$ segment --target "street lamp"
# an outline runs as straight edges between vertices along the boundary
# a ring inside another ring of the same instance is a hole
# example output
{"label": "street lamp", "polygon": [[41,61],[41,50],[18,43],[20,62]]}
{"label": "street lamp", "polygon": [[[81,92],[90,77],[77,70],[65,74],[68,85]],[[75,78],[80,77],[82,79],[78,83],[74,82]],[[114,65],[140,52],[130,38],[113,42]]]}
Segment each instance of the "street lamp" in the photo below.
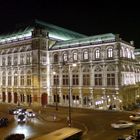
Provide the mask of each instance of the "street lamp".
{"label": "street lamp", "polygon": [[69,105],[68,110],[69,108],[68,115],[68,124],[70,128],[71,126],[71,95],[72,97],[71,90],[71,75],[70,77],[71,73],[70,69],[71,71],[71,66],[74,67],[78,66],[75,64],[70,65],[69,63],[69,70],[68,68],[69,72],[68,70],[69,78],[68,77],[69,81],[69,91],[68,92],[69,96],[68,100],[69,98]]}
{"label": "street lamp", "polygon": [[57,87],[58,81],[57,77],[56,72],[52,72],[54,73],[52,74],[56,76],[55,83],[54,83],[56,86],[56,95],[55,98],[56,96],[55,100],[56,106],[56,111],[58,111],[58,100]]}

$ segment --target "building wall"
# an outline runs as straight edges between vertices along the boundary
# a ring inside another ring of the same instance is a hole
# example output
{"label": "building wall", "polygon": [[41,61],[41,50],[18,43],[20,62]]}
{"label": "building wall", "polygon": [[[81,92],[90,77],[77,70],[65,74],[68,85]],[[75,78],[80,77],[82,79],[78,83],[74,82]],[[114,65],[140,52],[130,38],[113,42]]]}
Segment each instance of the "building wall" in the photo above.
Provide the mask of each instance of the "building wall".
{"label": "building wall", "polygon": [[[136,103],[137,98],[140,94],[139,89],[140,74],[140,70],[138,65],[136,65],[136,60],[134,54],[134,47],[130,44],[126,42],[119,40],[112,41],[105,43],[91,44],[85,45],[84,43],[76,46],[63,47],[63,49],[51,49],[58,41],[49,37],[47,31],[38,28],[33,30],[31,37],[26,39],[10,42],[5,43],[0,45],[0,96],[1,102],[5,102],[17,104],[19,103],[29,105],[34,104],[45,105],[49,104],[56,105],[57,101],[59,105],[68,106],[69,98],[70,94],[71,104],[74,107],[82,107],[102,109],[107,109],[111,106],[121,110],[123,106],[127,107],[128,106]],[[76,67],[72,66],[76,63]]]}

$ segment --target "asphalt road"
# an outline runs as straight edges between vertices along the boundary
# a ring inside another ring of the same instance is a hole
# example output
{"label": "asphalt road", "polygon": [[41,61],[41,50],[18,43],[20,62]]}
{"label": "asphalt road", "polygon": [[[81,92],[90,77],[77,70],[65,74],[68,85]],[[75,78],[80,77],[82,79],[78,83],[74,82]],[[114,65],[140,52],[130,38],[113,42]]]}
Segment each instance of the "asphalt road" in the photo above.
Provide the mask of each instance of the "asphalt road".
{"label": "asphalt road", "polygon": [[[123,134],[129,134],[132,132],[132,128],[125,129],[119,130],[113,129],[110,125],[111,123],[116,121],[119,120],[129,120],[129,115],[131,115],[127,112],[107,111],[96,110],[88,109],[76,109],[72,108],[71,112],[72,118],[72,127],[76,127],[81,128],[84,132],[83,140],[117,140],[117,137]],[[67,120],[68,112],[68,108],[60,107],[58,107],[58,111],[55,110],[55,107],[51,107],[49,106],[45,108],[33,107],[33,109],[38,113],[37,118],[34,119],[23,125],[17,125],[16,120],[12,122],[7,126],[9,127],[0,128],[0,135],[3,137],[11,133],[24,133],[27,139],[32,137],[36,137],[45,133],[48,133],[68,125]],[[9,105],[0,104],[0,111],[3,112],[3,111],[7,112],[9,107]],[[56,117],[54,120],[54,116]]]}

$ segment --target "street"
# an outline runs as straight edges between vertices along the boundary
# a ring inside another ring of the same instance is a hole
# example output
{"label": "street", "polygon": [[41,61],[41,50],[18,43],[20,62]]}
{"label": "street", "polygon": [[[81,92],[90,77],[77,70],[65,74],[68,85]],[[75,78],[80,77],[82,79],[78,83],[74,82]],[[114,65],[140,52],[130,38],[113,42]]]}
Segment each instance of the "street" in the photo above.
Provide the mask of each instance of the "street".
{"label": "street", "polygon": [[[72,127],[76,127],[82,129],[84,132],[83,140],[116,140],[118,136],[125,134],[129,134],[132,132],[132,128],[125,129],[119,130],[113,129],[110,125],[111,123],[116,121],[119,120],[129,120],[129,116],[130,114],[126,112],[108,111],[95,110],[89,109],[76,109],[72,108],[71,112],[72,116]],[[67,119],[68,113],[68,109],[65,107],[58,107],[58,109],[56,112],[55,107],[47,106],[49,107],[43,108],[31,107],[38,113],[37,118],[35,118],[30,120],[25,124],[20,125],[19,123],[18,125],[15,119],[13,122],[9,123],[8,127],[6,127],[0,128],[1,129],[0,133],[2,139],[3,138],[7,135],[8,135],[12,133],[24,133],[27,139],[32,137],[36,137],[45,133],[48,133],[63,127],[68,126]],[[2,112],[6,111],[8,112],[9,105],[1,104],[0,107],[0,111]]]}

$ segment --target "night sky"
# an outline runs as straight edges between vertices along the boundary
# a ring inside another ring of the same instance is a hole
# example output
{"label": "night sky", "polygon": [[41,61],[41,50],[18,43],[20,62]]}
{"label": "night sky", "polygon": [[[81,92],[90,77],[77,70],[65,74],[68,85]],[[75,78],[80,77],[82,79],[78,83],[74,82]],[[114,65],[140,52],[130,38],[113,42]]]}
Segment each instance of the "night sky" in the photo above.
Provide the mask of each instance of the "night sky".
{"label": "night sky", "polygon": [[0,27],[0,33],[11,30],[15,25],[29,21],[33,19],[38,19],[68,29],[90,36],[93,35],[108,33],[120,34],[120,36],[123,40],[128,41],[134,40],[136,48],[140,48],[140,9],[138,1],[127,1],[123,2],[123,0],[110,1],[84,0],[41,0],[37,1],[33,0],[16,0],[2,1],[0,0]]}

